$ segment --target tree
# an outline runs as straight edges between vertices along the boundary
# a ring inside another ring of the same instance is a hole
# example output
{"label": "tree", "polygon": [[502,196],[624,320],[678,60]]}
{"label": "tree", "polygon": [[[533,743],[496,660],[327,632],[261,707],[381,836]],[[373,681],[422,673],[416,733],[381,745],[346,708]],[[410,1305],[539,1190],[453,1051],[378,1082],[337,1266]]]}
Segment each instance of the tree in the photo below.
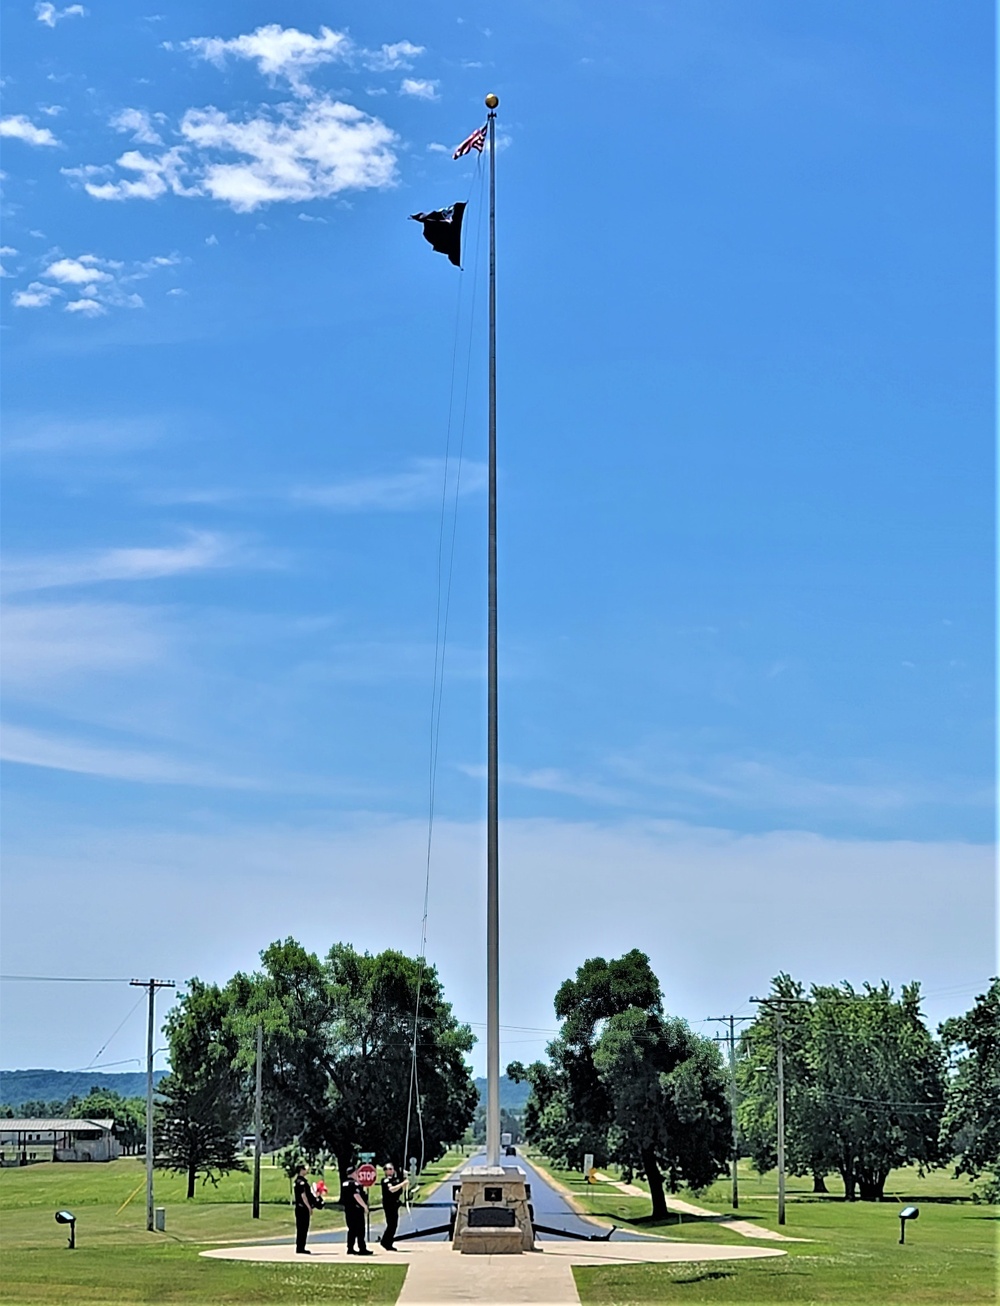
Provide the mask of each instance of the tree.
{"label": "tree", "polygon": [[57,1100],[46,1101],[39,1099],[31,1099],[23,1101],[16,1109],[10,1108],[11,1118],[31,1118],[46,1119],[72,1117],[72,1110],[78,1099],[73,1097],[65,1101]]}
{"label": "tree", "polygon": [[1000,978],[993,977],[986,993],[978,995],[972,1008],[962,1016],[950,1019],[941,1025],[940,1032],[946,1051],[958,1060],[948,1085],[940,1139],[944,1154],[956,1160],[955,1174],[977,1178],[985,1172],[991,1176],[991,1191],[1000,1181]]}
{"label": "tree", "polygon": [[653,1218],[666,1218],[665,1185],[675,1192],[682,1183],[703,1187],[724,1171],[732,1149],[726,1082],[715,1044],[693,1034],[684,1022],[664,1015],[660,985],[644,953],[634,950],[610,962],[600,957],[587,960],[555,995],[556,1015],[564,1022],[559,1037],[548,1046],[550,1064],[510,1065],[509,1077],[530,1082],[533,1090],[525,1114],[526,1135],[558,1162],[581,1166],[584,1152],[592,1152],[598,1164],[611,1159],[647,1178],[650,1185]]}
{"label": "tree", "polygon": [[792,1173],[840,1171],[847,1199],[880,1200],[890,1171],[905,1164],[934,1165],[939,1158],[938,1133],[943,1106],[944,1076],[942,1049],[923,1024],[919,1006],[919,984],[904,985],[898,1001],[887,984],[865,987],[812,985],[808,996],[788,975],[779,975],[773,983],[773,1002],[765,1006],[742,1040],[740,1074],[743,1101],[740,1109],[741,1123],[760,1161],[767,1159],[763,1139],[775,1108],[775,1062],[779,1022],[786,1055],[786,1148]]}
{"label": "tree", "polygon": [[135,1152],[144,1141],[146,1106],[144,1098],[135,1097],[126,1099],[116,1091],[94,1086],[85,1097],[76,1101],[70,1113],[72,1118],[83,1119],[111,1118],[114,1122],[114,1133],[126,1153]]}
{"label": "tree", "polygon": [[[831,1167],[828,1156],[833,1146],[833,1137],[824,1137],[825,1116],[812,1090],[809,1059],[810,1015],[803,985],[782,973],[773,980],[773,996],[783,999],[780,1021],[783,1050],[786,1117],[795,1119],[798,1127],[790,1133],[786,1125],[786,1164],[790,1174],[812,1174],[814,1192],[826,1192],[825,1177]],[[737,1067],[740,1101],[738,1113],[741,1136],[756,1169],[762,1174],[776,1167],[777,1100],[776,1059],[778,1017],[774,1011],[765,1007],[759,1019],[743,1034]]]}
{"label": "tree", "polygon": [[[308,1152],[326,1150],[336,1156],[342,1178],[359,1150],[368,1150],[401,1164],[411,1155],[434,1161],[462,1134],[474,1115],[478,1094],[464,1059],[474,1042],[470,1029],[455,1020],[434,968],[390,949],[374,956],[337,943],[322,962],[291,939],[274,943],[262,953],[263,972],[254,976],[239,975],[231,982],[230,993],[246,1032],[241,1044],[242,1064],[250,1066],[249,1029],[259,1021],[264,1027],[264,1084],[270,1119],[281,1136],[296,1136]],[[413,1043],[416,1018],[416,1055],[414,1068]]]}
{"label": "tree", "polygon": [[230,998],[217,987],[194,978],[168,1016],[165,1027],[170,1049],[171,1073],[160,1081],[154,1123],[156,1165],[187,1175],[187,1199],[193,1198],[197,1175],[216,1184],[218,1176],[247,1168],[237,1152],[245,1116],[245,1094],[236,1064],[237,1048],[231,1025]]}

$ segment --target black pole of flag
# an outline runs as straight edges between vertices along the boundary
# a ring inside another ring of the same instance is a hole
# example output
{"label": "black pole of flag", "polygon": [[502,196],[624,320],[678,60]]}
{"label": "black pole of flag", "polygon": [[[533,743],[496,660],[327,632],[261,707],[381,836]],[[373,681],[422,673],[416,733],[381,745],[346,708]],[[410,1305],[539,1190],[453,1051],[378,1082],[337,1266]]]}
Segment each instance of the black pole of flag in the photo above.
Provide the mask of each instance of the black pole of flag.
{"label": "black pole of flag", "polygon": [[498,96],[490,94],[484,99],[489,112],[489,279],[488,532],[488,791],[487,836],[487,1110],[486,1164],[491,1167],[500,1165],[499,1040],[499,949],[498,846],[497,549],[496,396],[496,303],[495,286],[496,264],[495,222],[495,127]]}

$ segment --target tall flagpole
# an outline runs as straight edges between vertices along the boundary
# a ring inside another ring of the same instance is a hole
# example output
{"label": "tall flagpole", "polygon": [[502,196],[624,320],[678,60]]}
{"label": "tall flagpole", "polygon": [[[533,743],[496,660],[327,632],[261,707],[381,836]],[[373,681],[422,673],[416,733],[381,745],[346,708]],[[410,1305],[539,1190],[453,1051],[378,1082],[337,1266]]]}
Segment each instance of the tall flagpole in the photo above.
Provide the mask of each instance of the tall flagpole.
{"label": "tall flagpole", "polygon": [[500,1165],[500,1114],[499,1091],[500,1059],[499,1032],[499,934],[497,664],[497,521],[496,420],[495,175],[495,127],[498,98],[490,93],[484,102],[488,108],[490,193],[489,198],[489,427],[488,558],[488,799],[487,822],[487,1067],[486,1164],[491,1167]]}

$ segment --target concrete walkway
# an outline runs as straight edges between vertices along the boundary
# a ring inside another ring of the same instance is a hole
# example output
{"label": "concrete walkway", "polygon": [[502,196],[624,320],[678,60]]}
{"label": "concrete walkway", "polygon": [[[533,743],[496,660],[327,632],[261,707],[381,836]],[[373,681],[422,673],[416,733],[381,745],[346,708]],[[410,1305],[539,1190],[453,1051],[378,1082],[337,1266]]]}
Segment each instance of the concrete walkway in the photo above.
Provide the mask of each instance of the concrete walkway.
{"label": "concrete walkway", "polygon": [[[671,1196],[667,1202],[669,1210],[699,1218],[710,1219],[719,1225],[745,1237],[761,1240],[784,1242],[809,1242],[813,1240],[789,1236],[738,1218],[725,1218],[720,1213]],[[613,1180],[609,1177],[601,1174],[596,1174],[596,1178],[601,1182],[608,1184],[627,1195],[642,1197],[648,1200],[649,1192],[635,1185]]]}
{"label": "concrete walkway", "polygon": [[[479,1303],[483,1306],[519,1306],[523,1303],[554,1306],[580,1302],[571,1267],[633,1263],[701,1262],[755,1259],[786,1254],[776,1249],[645,1240],[588,1244],[566,1241],[550,1241],[539,1244],[537,1251],[516,1256],[464,1256],[454,1251],[449,1243],[412,1243],[399,1252],[360,1262],[363,1266],[378,1263],[404,1264],[408,1271],[398,1301],[400,1306],[438,1306],[456,1302]],[[228,1247],[200,1253],[211,1258],[305,1265],[359,1264],[347,1261],[345,1249],[335,1244],[314,1245],[311,1257],[298,1257],[291,1246],[270,1244],[238,1248]]]}

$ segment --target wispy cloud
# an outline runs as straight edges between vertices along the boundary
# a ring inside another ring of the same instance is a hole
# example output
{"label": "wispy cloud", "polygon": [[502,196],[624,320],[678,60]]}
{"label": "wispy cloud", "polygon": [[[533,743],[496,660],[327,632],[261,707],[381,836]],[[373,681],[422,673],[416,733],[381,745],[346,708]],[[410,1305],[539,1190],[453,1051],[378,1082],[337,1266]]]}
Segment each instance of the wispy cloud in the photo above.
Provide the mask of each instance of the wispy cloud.
{"label": "wispy cloud", "polygon": [[[110,125],[117,131],[130,134],[135,142],[142,144],[162,145],[163,141],[153,124],[150,114],[145,109],[125,108],[110,119]],[[162,119],[165,115],[157,115]]]}
{"label": "wispy cloud", "polygon": [[286,81],[297,95],[309,96],[315,93],[307,77],[318,68],[334,62],[360,65],[370,71],[383,72],[412,67],[412,60],[425,53],[425,48],[408,40],[382,44],[377,50],[358,47],[346,33],[336,31],[324,25],[316,36],[291,28],[283,28],[278,24],[269,24],[233,38],[195,38],[181,43],[181,48],[194,52],[199,57],[221,66],[229,59],[240,59],[255,62],[261,74],[273,84],[279,80]]}
{"label": "wispy cloud", "polygon": [[148,665],[160,659],[166,642],[153,612],[146,608],[110,603],[19,603],[7,603],[0,629],[5,694],[68,679],[75,682],[79,677],[98,672],[119,674],[129,669]]}
{"label": "wispy cloud", "polygon": [[399,94],[405,96],[426,100],[435,100],[439,98],[438,93],[439,81],[427,79],[404,78],[400,85]]}
{"label": "wispy cloud", "polygon": [[37,415],[25,416],[11,413],[6,416],[3,449],[5,454],[46,456],[53,453],[61,454],[60,464],[71,455],[112,454],[148,447],[162,438],[165,428],[163,422],[147,418],[65,418],[61,416]]}
{"label": "wispy cloud", "polygon": [[40,0],[34,7],[37,21],[50,28],[54,28],[58,22],[71,17],[81,17],[86,16],[88,11],[81,4],[73,4],[58,10],[55,5],[47,0]]}
{"label": "wispy cloud", "polygon": [[327,63],[346,58],[353,47],[349,37],[326,26],[320,26],[318,37],[292,28],[283,28],[277,23],[257,28],[254,32],[227,39],[219,38],[194,38],[182,43],[182,47],[221,67],[230,58],[254,61],[261,74],[273,82],[279,79],[286,80],[297,93],[307,95],[312,93],[306,79],[307,74]]}
{"label": "wispy cloud", "polygon": [[10,561],[5,564],[2,573],[3,588],[8,594],[113,581],[136,581],[162,578],[234,565],[242,555],[234,542],[218,534],[205,532],[191,532],[186,541],[176,546],[120,548],[92,552],[42,556]]}
{"label": "wispy cloud", "polygon": [[145,784],[170,784],[245,789],[258,787],[255,782],[222,774],[209,767],[129,748],[97,745],[54,735],[17,725],[5,724],[0,735],[0,758],[9,763]]}
{"label": "wispy cloud", "polygon": [[365,51],[364,64],[370,71],[391,71],[403,68],[410,68],[412,60],[425,53],[425,47],[414,44],[407,40],[382,45],[379,51]]}
{"label": "wispy cloud", "polygon": [[14,115],[0,119],[0,137],[20,140],[29,145],[39,147],[55,147],[61,144],[49,128],[38,126],[24,115]]}
{"label": "wispy cloud", "polygon": [[259,490],[225,487],[152,491],[148,496],[149,500],[162,504],[237,507],[265,502],[311,506],[333,512],[380,512],[413,511],[440,506],[443,494],[451,499],[457,491],[462,496],[480,493],[487,483],[487,469],[484,463],[463,461],[460,480],[457,461],[451,459],[446,471],[444,459],[414,459],[399,471],[348,477],[331,482],[285,488],[271,486]]}
{"label": "wispy cloud", "polygon": [[[705,754],[702,750],[655,759],[640,751],[616,754],[581,774],[554,767],[505,768],[501,777],[505,784],[546,793],[560,794],[609,807],[688,818],[699,816],[724,821],[743,819],[749,810],[776,824],[824,822],[845,818],[878,822],[929,803],[976,805],[992,801],[988,793],[953,782],[930,783],[901,776],[868,775],[863,765],[842,764],[840,776],[822,775],[823,767],[813,759],[783,759]],[[466,774],[479,775],[477,767],[460,767]]]}
{"label": "wispy cloud", "polygon": [[[291,492],[291,497],[297,501],[336,511],[396,511],[423,508],[441,503],[445,467],[442,459],[417,459],[407,470],[390,474],[359,477],[322,485],[299,487]],[[470,494],[480,492],[487,482],[485,464],[465,462],[462,469],[461,493]],[[451,468],[449,477],[454,477],[455,471]]]}

